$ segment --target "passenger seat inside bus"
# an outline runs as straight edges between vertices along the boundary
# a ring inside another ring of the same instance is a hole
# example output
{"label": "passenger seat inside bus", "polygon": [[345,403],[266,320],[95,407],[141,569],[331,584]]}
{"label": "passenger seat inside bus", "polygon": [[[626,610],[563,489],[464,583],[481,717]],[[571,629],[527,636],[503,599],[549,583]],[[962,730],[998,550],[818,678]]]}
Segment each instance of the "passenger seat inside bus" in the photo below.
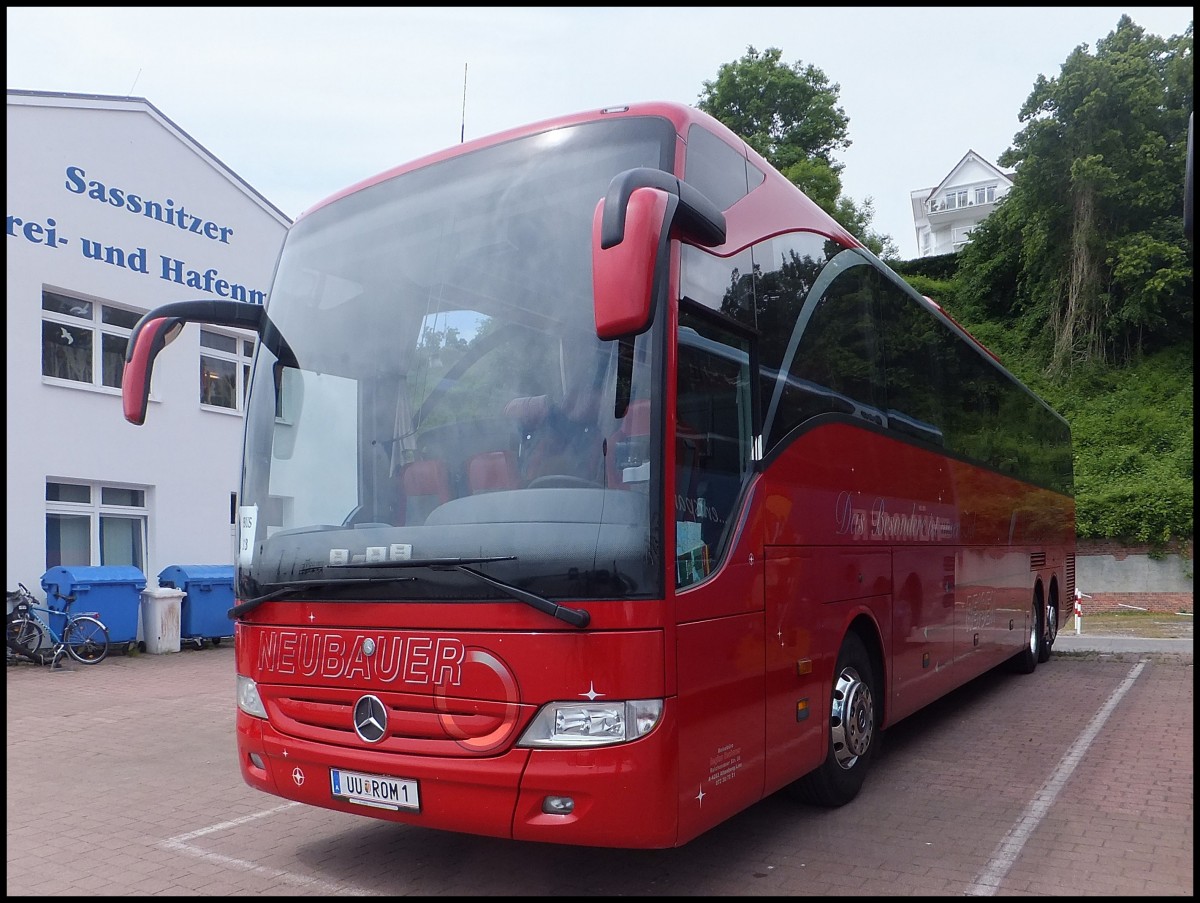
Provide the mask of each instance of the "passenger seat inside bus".
{"label": "passenger seat inside bus", "polygon": [[439,459],[420,459],[407,464],[403,472],[402,484],[406,498],[406,523],[410,525],[419,525],[424,523],[428,515],[433,509],[450,500],[452,494],[449,474],[446,464]]}
{"label": "passenger seat inside bus", "polygon": [[468,487],[472,494],[518,488],[519,478],[516,453],[502,450],[477,453],[469,458],[467,464]]}

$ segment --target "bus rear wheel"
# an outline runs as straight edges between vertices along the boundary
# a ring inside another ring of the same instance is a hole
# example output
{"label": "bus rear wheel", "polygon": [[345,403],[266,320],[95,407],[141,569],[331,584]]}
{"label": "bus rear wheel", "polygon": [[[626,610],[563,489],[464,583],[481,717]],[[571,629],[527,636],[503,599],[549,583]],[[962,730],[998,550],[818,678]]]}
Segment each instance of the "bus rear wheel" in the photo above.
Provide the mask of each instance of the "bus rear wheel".
{"label": "bus rear wheel", "polygon": [[1059,617],[1057,599],[1052,595],[1046,610],[1046,620],[1044,634],[1038,656],[1039,663],[1044,663],[1050,659],[1052,648],[1057,637]]}
{"label": "bus rear wheel", "polygon": [[1043,606],[1039,598],[1035,597],[1032,603],[1032,619],[1028,641],[1021,650],[1009,660],[1008,665],[1013,672],[1020,674],[1029,674],[1034,672],[1039,661],[1042,661],[1042,653],[1045,642],[1044,633],[1045,629],[1044,622]]}
{"label": "bus rear wheel", "polygon": [[794,784],[794,790],[801,799],[811,804],[831,808],[843,805],[854,799],[863,785],[878,743],[880,714],[877,706],[873,663],[861,639],[856,634],[848,634],[837,658],[831,697],[828,750],[824,761],[817,769],[801,778]]}

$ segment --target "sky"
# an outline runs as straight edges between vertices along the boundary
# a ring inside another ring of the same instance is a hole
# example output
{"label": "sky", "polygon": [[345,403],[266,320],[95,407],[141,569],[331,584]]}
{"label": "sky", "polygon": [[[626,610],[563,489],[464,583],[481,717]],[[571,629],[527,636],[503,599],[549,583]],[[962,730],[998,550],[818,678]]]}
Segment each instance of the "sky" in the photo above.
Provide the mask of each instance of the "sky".
{"label": "sky", "polygon": [[845,196],[874,205],[873,231],[891,236],[902,259],[917,256],[909,193],[936,186],[970,149],[995,163],[1023,126],[1017,116],[1039,75],[1056,78],[1069,54],[1082,44],[1093,50],[1125,14],[1149,33],[1165,37],[1184,33],[1194,7],[725,7],[680,9],[665,7],[171,7],[7,7],[7,85],[11,89],[143,97],[289,217],[365,178],[456,143],[558,115],[638,101],[676,101],[694,105],[722,66],[754,50],[780,49],[782,63],[817,67],[838,90],[838,102],[848,119],[849,148],[838,154]]}

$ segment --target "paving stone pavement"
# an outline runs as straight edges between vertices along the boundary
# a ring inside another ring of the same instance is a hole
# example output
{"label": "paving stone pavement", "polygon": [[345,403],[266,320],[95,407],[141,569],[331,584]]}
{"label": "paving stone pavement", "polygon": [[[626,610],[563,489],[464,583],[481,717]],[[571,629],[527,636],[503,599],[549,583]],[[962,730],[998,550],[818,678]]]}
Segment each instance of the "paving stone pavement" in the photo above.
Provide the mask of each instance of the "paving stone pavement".
{"label": "paving stone pavement", "polygon": [[1029,676],[990,674],[889,729],[876,770],[855,803],[829,812],[801,807],[777,793],[676,851],[630,851],[564,847],[455,835],[292,804],[244,786],[235,762],[233,643],[163,655],[114,656],[94,667],[71,664],[59,672],[27,663],[7,667],[7,890],[9,896],[324,896],[337,895],[512,896],[803,896],[852,895],[1193,896],[1193,676],[1191,650],[1064,648]]}

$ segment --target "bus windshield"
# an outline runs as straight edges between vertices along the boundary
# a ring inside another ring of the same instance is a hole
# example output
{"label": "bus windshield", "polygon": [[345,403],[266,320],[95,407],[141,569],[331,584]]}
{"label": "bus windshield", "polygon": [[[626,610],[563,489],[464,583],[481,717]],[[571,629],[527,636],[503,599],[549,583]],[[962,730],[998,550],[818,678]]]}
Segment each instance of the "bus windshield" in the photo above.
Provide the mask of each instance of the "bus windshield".
{"label": "bus windshield", "polygon": [[270,297],[267,330],[283,340],[260,342],[247,402],[243,482],[239,510],[239,594],[246,599],[284,585],[312,585],[322,598],[466,601],[504,597],[492,584],[438,563],[470,556],[473,568],[507,585],[557,598],[594,599],[662,596],[662,568],[652,536],[661,534],[662,461],[650,434],[659,414],[663,316],[638,337],[604,342],[596,337],[590,276],[592,215],[614,175],[634,167],[671,168],[675,134],[669,122],[655,117],[625,118],[563,127],[452,157],[355,191],[299,219],[287,237]]}

